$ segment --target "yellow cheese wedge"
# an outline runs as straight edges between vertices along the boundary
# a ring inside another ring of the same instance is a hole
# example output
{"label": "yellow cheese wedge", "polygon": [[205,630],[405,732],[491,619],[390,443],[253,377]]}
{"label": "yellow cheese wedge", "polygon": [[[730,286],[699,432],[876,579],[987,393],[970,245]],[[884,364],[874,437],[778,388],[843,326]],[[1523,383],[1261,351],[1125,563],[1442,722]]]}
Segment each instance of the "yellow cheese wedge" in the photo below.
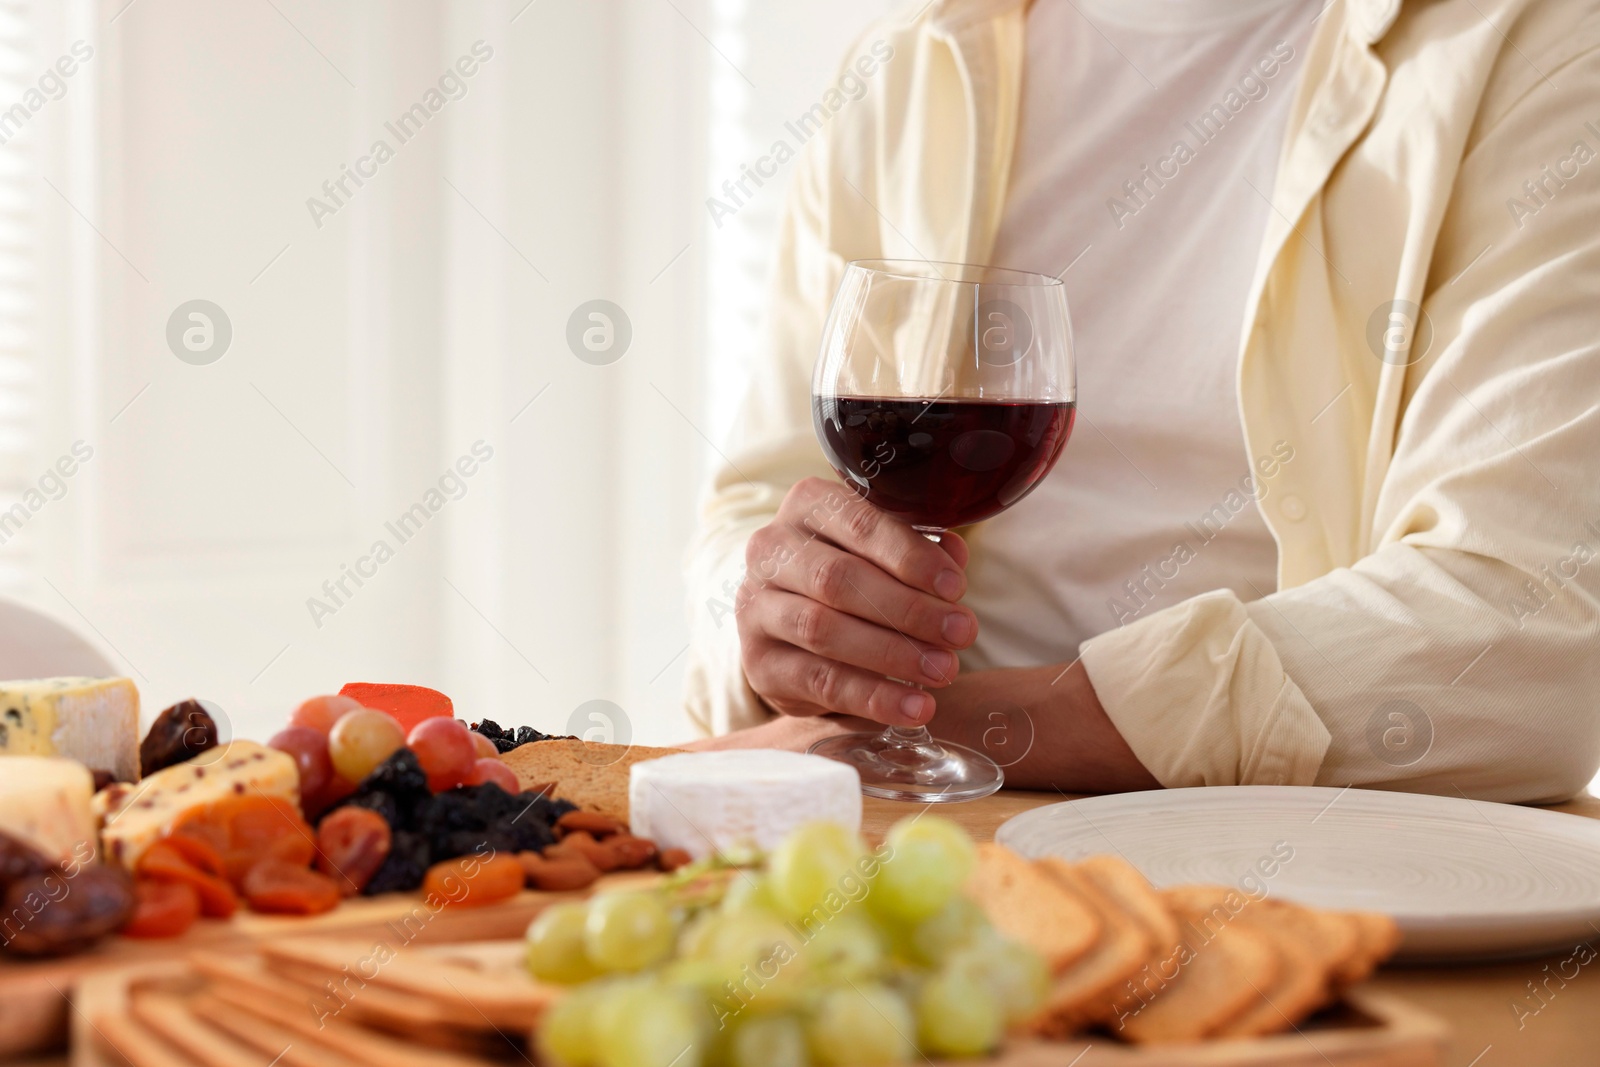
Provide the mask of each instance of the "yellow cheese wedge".
{"label": "yellow cheese wedge", "polygon": [[71,759],[16,755],[0,764],[0,830],[35,848],[56,864],[69,867],[92,862],[96,854],[96,822],[91,812],[92,776],[85,766]]}
{"label": "yellow cheese wedge", "polygon": [[299,793],[298,769],[292,756],[250,741],[235,741],[202,753],[188,761],[168,767],[135,784],[115,783],[94,796],[94,809],[103,821],[101,832],[106,858],[131,870],[144,850],[179,816],[190,809],[232,796],[249,793],[283,797],[298,807]]}
{"label": "yellow cheese wedge", "polygon": [[139,693],[133,682],[126,678],[65,677],[49,679],[0,682],[0,755],[66,756],[79,761],[92,770],[110,771],[118,781],[136,781],[140,775],[139,744]]}

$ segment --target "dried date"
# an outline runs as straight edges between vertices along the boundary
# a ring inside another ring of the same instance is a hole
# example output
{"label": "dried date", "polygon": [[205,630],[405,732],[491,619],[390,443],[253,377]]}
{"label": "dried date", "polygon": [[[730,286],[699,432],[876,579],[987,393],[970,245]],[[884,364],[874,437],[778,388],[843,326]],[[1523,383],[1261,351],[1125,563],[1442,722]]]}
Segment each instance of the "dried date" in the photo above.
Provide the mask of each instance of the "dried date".
{"label": "dried date", "polygon": [[117,867],[98,865],[83,868],[71,879],[57,869],[13,880],[5,894],[3,908],[7,920],[0,932],[5,948],[14,954],[33,957],[63,955],[81,950],[121,927],[132,914],[135,898],[130,877]]}
{"label": "dried date", "polygon": [[171,706],[159,714],[140,746],[141,775],[147,777],[159,770],[187,760],[219,744],[215,721],[198,701],[190,699]]}

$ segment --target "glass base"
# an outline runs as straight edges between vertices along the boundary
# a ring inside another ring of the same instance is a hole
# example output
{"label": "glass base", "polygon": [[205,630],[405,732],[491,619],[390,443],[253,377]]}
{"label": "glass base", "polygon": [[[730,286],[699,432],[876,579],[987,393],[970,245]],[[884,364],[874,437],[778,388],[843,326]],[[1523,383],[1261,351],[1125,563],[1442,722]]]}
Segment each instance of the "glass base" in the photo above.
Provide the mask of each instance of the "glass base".
{"label": "glass base", "polygon": [[974,800],[995,793],[1004,783],[1004,772],[993,760],[977,751],[962,746],[935,741],[924,727],[894,728],[878,733],[860,732],[826,738],[812,745],[808,751],[851,765],[859,772],[864,795],[896,800],[929,803],[948,803]]}

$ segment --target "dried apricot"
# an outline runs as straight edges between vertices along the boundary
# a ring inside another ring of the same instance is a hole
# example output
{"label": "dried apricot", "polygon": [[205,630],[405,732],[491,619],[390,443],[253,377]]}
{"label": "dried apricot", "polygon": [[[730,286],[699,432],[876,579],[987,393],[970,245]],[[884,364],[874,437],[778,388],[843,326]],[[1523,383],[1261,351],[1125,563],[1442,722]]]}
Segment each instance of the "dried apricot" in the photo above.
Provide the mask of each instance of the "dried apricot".
{"label": "dried apricot", "polygon": [[135,873],[142,880],[183,883],[192,887],[197,894],[201,912],[208,917],[227,918],[237,910],[238,900],[232,886],[224,879],[199,868],[189,860],[184,850],[210,849],[202,842],[192,839],[175,840],[170,837],[153,842],[141,855],[136,865]]}
{"label": "dried apricot", "polygon": [[334,880],[305,866],[279,859],[265,859],[253,866],[243,878],[243,891],[251,909],[261,912],[302,915],[318,914],[334,909],[341,899],[339,889]]}
{"label": "dried apricot", "polygon": [[179,936],[188,930],[200,915],[200,897],[193,886],[184,882],[172,882],[141,879],[134,884],[135,902],[132,916],[119,932],[124,936],[135,938],[165,938]]}
{"label": "dried apricot", "polygon": [[477,906],[497,902],[513,896],[523,888],[525,877],[523,865],[513,855],[498,854],[485,858],[473,854],[442,862],[430,867],[424,879],[423,890],[430,903],[442,906]]}
{"label": "dried apricot", "polygon": [[391,849],[391,830],[385,819],[375,811],[363,807],[347,806],[332,813],[322,820],[317,829],[317,869],[333,878],[344,897],[358,895],[383,864]]}
{"label": "dried apricot", "polygon": [[174,821],[170,832],[200,839],[211,845],[221,857],[228,880],[239,888],[250,869],[264,858],[278,859],[304,867],[310,867],[316,853],[315,836],[292,801],[280,797],[246,793],[187,810]]}

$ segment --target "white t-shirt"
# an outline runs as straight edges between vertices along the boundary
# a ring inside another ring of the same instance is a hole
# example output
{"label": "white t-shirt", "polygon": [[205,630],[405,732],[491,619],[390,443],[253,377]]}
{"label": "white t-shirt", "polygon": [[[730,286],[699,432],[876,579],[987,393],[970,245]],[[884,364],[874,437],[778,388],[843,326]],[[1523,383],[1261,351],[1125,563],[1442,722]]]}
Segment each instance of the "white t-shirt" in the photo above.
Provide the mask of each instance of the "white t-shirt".
{"label": "white t-shirt", "polygon": [[[1005,211],[991,263],[1056,275],[1063,271],[1078,354],[1078,422],[1068,447],[1049,478],[1018,506],[974,529],[967,602],[979,615],[980,639],[964,660],[970,669],[1072,660],[1081,641],[1207,590],[1226,588],[1251,601],[1276,589],[1276,547],[1258,509],[1237,403],[1237,356],[1247,295],[1266,222],[1282,135],[1318,4],[1312,0],[1035,0],[1029,8],[1020,130]],[[1294,442],[1282,442],[1276,461],[1292,463]]]}

